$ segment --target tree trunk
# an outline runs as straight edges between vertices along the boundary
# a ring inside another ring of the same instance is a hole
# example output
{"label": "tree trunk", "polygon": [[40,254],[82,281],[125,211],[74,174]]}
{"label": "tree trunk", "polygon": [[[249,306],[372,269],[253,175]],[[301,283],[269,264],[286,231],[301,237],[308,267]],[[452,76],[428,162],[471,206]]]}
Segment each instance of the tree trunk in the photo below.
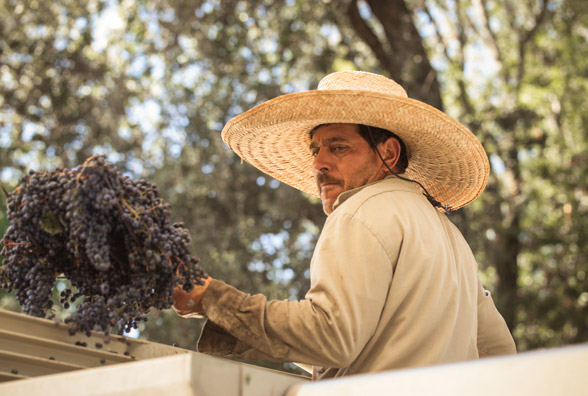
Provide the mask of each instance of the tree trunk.
{"label": "tree trunk", "polygon": [[348,6],[348,15],[352,26],[357,33],[372,50],[382,66],[394,80],[403,86],[410,97],[427,103],[441,110],[444,109],[435,70],[431,67],[420,36],[412,20],[412,14],[407,8],[403,0],[367,0],[372,12],[381,24],[385,34],[386,42],[382,41],[361,16],[358,7],[357,0],[352,0]]}

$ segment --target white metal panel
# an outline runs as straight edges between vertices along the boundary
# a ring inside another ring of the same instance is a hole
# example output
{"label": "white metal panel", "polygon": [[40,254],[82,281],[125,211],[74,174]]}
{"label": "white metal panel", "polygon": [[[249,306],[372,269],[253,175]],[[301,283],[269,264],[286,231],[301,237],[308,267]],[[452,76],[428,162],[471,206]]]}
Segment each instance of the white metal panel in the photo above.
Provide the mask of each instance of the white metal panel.
{"label": "white metal panel", "polygon": [[191,351],[160,344],[110,335],[110,343],[105,343],[103,333],[92,333],[90,338],[83,334],[69,335],[65,324],[37,318],[0,309],[0,396],[37,395],[76,396],[191,395],[249,396],[266,395],[283,395],[290,386],[302,382],[308,382],[307,378],[196,353]]}
{"label": "white metal panel", "polygon": [[162,395],[185,396],[273,396],[284,395],[288,388],[298,383],[307,382],[306,378],[195,353],[178,355],[145,360],[119,365],[115,365],[44,376],[0,384],[0,396],[54,395],[59,396],[157,396]]}
{"label": "white metal panel", "polygon": [[186,353],[190,351],[165,345],[113,335],[109,335],[110,342],[106,343],[104,333],[92,332],[89,337],[84,334],[69,335],[65,324],[0,309],[0,383],[32,377],[114,364]]}
{"label": "white metal panel", "polygon": [[298,385],[289,390],[286,396],[344,396],[348,395],[443,396],[519,396],[523,395],[544,396],[588,396],[588,344],[540,351],[527,352],[517,355],[438,366],[365,375],[350,376],[344,378]]}

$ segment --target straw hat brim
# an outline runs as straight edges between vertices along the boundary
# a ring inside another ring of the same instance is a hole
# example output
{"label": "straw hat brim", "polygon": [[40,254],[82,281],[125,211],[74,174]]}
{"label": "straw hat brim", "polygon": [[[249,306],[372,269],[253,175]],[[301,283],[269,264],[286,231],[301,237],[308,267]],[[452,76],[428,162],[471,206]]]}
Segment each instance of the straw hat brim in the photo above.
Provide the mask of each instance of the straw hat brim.
{"label": "straw hat brim", "polygon": [[489,172],[488,158],[480,143],[470,130],[446,114],[420,101],[409,98],[369,91],[345,90],[312,90],[284,95],[265,102],[235,117],[226,124],[222,132],[222,140],[244,160],[268,175],[291,186],[314,196],[319,196],[312,170],[313,158],[309,149],[310,141],[309,132],[318,125],[330,123],[346,123],[363,124],[389,130],[402,138],[408,150],[409,165],[404,176],[421,182],[431,195],[447,207],[454,210],[468,204],[480,195],[487,183]]}

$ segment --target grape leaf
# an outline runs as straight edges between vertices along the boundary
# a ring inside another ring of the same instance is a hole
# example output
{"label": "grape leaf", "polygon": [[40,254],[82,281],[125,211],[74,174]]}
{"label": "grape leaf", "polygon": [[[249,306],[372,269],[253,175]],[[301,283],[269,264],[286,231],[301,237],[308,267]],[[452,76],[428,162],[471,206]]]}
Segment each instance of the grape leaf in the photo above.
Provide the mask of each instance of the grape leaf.
{"label": "grape leaf", "polygon": [[43,211],[41,220],[40,221],[40,225],[43,230],[44,231],[52,235],[54,235],[63,232],[63,228],[60,223],[56,216],[50,211]]}

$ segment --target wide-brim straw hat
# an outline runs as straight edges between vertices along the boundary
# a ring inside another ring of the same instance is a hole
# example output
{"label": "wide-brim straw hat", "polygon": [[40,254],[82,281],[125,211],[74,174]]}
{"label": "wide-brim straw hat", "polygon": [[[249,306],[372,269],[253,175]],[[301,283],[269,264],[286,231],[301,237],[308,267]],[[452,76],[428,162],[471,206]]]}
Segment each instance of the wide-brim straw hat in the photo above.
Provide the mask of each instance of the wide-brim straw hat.
{"label": "wide-brim straw hat", "polygon": [[265,102],[231,119],[222,130],[222,140],[242,159],[273,178],[314,196],[320,196],[312,169],[313,157],[309,149],[310,141],[309,132],[318,125],[333,123],[363,124],[389,130],[401,138],[407,147],[409,164],[403,176],[420,182],[434,198],[447,208],[454,210],[470,203],[480,195],[486,186],[489,174],[489,162],[482,145],[470,130],[446,114],[427,104],[408,97],[404,89],[391,79],[373,73],[354,71],[346,71],[329,74],[320,81],[318,89],[284,95]]}

